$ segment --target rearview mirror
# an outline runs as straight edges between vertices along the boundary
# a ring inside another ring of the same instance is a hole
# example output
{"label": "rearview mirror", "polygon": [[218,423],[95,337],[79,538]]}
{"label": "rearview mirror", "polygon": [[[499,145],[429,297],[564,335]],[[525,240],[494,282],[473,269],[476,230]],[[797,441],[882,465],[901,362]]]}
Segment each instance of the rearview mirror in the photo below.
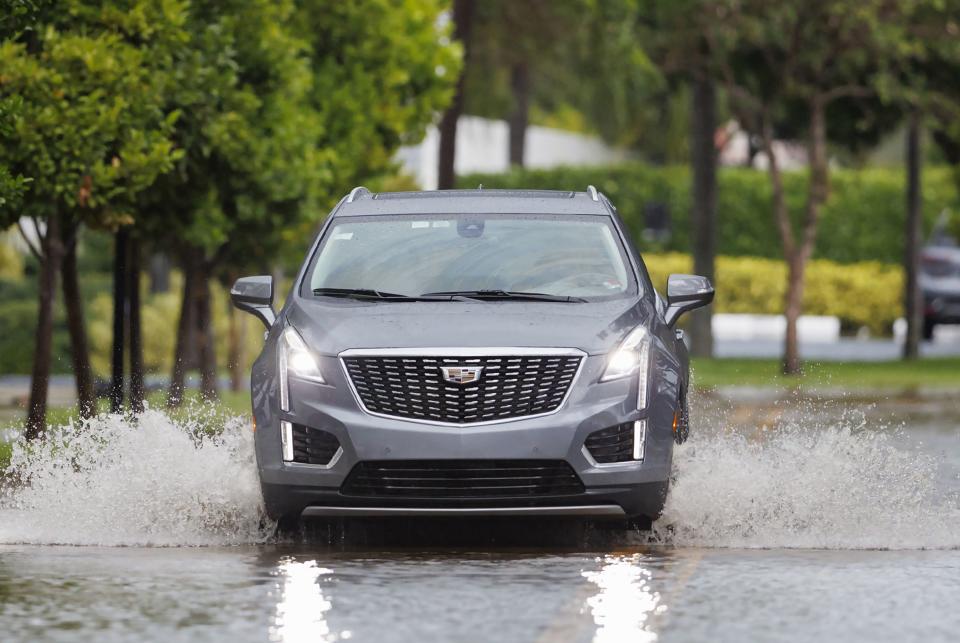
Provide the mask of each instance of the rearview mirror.
{"label": "rearview mirror", "polygon": [[695,275],[673,274],[668,277],[667,294],[667,300],[668,306],[664,316],[667,324],[673,327],[682,314],[707,305],[714,299],[715,291],[708,278]]}
{"label": "rearview mirror", "polygon": [[230,294],[233,304],[239,309],[251,313],[261,320],[269,330],[277,318],[273,308],[273,278],[269,276],[252,276],[238,279],[231,289]]}

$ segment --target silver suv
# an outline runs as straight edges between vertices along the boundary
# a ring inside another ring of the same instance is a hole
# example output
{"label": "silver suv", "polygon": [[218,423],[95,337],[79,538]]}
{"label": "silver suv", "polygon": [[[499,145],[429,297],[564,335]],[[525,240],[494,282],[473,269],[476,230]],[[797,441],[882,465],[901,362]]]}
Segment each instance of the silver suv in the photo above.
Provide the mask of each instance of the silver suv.
{"label": "silver suv", "polygon": [[267,514],[289,525],[304,517],[384,516],[574,516],[628,519],[643,526],[660,515],[669,483],[673,446],[687,437],[688,355],[675,321],[686,311],[708,304],[715,294],[707,278],[671,275],[665,301],[656,290],[613,205],[591,186],[586,192],[478,190],[374,194],[357,187],[336,206],[311,247],[280,313],[274,313],[271,277],[240,278],[230,292],[235,305],[258,316],[268,328],[265,345],[251,372],[259,473]]}

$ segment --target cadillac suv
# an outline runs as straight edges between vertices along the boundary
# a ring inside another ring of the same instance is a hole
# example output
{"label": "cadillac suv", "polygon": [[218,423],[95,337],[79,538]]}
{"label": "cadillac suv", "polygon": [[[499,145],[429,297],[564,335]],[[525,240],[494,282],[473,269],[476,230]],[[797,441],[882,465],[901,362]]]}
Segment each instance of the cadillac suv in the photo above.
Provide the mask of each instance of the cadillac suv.
{"label": "cadillac suv", "polygon": [[279,313],[274,313],[271,277],[240,278],[230,292],[235,305],[258,316],[268,328],[264,348],[253,367],[251,380],[257,460],[266,513],[287,524],[305,517],[395,516],[582,516],[590,519],[619,518],[646,525],[661,512],[669,484],[673,447],[688,435],[689,358],[676,322],[684,312],[708,304],[715,294],[707,278],[672,274],[665,299],[653,288],[644,264],[611,202],[590,185],[587,192],[472,190],[373,194],[360,186],[341,199],[317,235]]}

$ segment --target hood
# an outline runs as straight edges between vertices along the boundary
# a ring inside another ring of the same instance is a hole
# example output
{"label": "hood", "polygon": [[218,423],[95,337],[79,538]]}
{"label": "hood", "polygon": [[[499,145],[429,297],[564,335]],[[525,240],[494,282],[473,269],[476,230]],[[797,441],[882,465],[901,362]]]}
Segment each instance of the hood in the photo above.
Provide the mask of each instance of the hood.
{"label": "hood", "polygon": [[619,343],[627,333],[641,323],[648,322],[651,314],[648,303],[641,299],[583,303],[505,302],[367,302],[351,300],[316,300],[296,297],[285,309],[286,320],[298,330],[308,345],[320,354],[334,355],[351,348],[453,347],[550,347],[577,348],[591,354],[606,353]]}

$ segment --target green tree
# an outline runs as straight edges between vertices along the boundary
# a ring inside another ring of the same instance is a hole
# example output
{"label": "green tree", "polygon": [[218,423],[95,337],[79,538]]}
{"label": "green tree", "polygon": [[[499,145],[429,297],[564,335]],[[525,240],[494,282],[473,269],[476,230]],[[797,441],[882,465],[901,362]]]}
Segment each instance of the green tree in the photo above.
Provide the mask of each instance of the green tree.
{"label": "green tree", "polygon": [[281,248],[294,248],[299,259],[306,238],[338,196],[358,182],[393,172],[393,154],[399,145],[418,140],[438,109],[448,102],[458,67],[458,48],[442,41],[447,32],[437,25],[443,4],[435,0],[332,2],[318,0],[295,3],[268,0],[221,2],[193,2],[189,19],[190,45],[175,64],[177,88],[169,94],[170,108],[182,112],[174,138],[185,153],[173,173],[161,178],[140,200],[144,237],[162,240],[179,255],[186,278],[168,403],[179,404],[189,355],[197,355],[203,395],[216,396],[216,366],[210,322],[209,281],[215,276],[227,281],[246,269],[266,270],[283,260]]}
{"label": "green tree", "polygon": [[[715,138],[718,122],[717,82],[710,64],[708,45],[702,33],[709,26],[703,23],[709,17],[700,11],[697,0],[677,0],[670,2],[659,0],[646,0],[639,32],[662,73],[671,82],[689,85],[689,153],[691,169],[691,192],[692,198],[689,229],[694,272],[715,281],[715,264],[718,240],[717,205],[717,152]],[[691,354],[707,358],[713,354],[712,320],[712,306],[693,312],[690,323]]]}
{"label": "green tree", "polygon": [[64,293],[71,320],[72,355],[82,411],[87,414],[93,411],[89,364],[75,268],[75,239],[81,224],[109,227],[129,221],[134,196],[152,183],[159,174],[168,170],[176,154],[168,135],[173,119],[162,111],[162,85],[150,71],[148,50],[129,43],[119,27],[133,25],[140,28],[140,36],[148,40],[164,23],[136,22],[150,16],[176,22],[178,3],[168,2],[160,14],[149,10],[154,3],[130,2],[97,6],[68,1],[53,20],[21,41],[9,39],[0,44],[0,102],[16,95],[23,102],[0,146],[0,163],[32,179],[22,197],[22,214],[32,218],[41,238],[40,246],[31,248],[40,261],[38,320],[27,429],[30,438],[44,430],[50,361],[54,298],[58,273],[64,269]]}
{"label": "green tree", "polygon": [[557,114],[569,110],[582,114],[591,129],[609,140],[624,143],[634,142],[639,123],[654,110],[647,109],[650,97],[664,89],[637,36],[636,30],[641,16],[637,0],[532,0],[525,2],[496,0],[477,3],[470,38],[471,56],[466,75],[466,112],[506,120],[509,127],[508,161],[513,165],[523,166],[526,132],[532,113]]}
{"label": "green tree", "polygon": [[[711,60],[742,122],[757,134],[768,160],[768,170],[773,196],[773,214],[779,230],[788,269],[788,281],[784,305],[787,324],[783,370],[790,375],[800,371],[796,320],[801,315],[806,266],[814,249],[820,214],[829,192],[828,133],[828,110],[840,100],[887,95],[898,73],[917,45],[908,30],[917,4],[913,1],[867,0],[853,4],[837,0],[810,3],[803,0],[785,0],[781,2],[720,0],[703,5],[708,18],[704,35],[708,43]],[[782,172],[774,151],[775,125],[788,113],[803,115],[809,171],[808,190],[800,220],[795,222],[786,204]]]}
{"label": "green tree", "polygon": [[[10,4],[0,16],[0,41],[20,38],[26,33],[32,31],[37,21],[48,7],[48,0],[10,0]],[[21,199],[30,179],[20,174],[13,175],[8,166],[0,161],[0,221],[9,221],[17,218]],[[18,96],[10,96],[0,101],[0,136],[8,137],[12,134],[14,119],[22,106],[22,99]]]}

